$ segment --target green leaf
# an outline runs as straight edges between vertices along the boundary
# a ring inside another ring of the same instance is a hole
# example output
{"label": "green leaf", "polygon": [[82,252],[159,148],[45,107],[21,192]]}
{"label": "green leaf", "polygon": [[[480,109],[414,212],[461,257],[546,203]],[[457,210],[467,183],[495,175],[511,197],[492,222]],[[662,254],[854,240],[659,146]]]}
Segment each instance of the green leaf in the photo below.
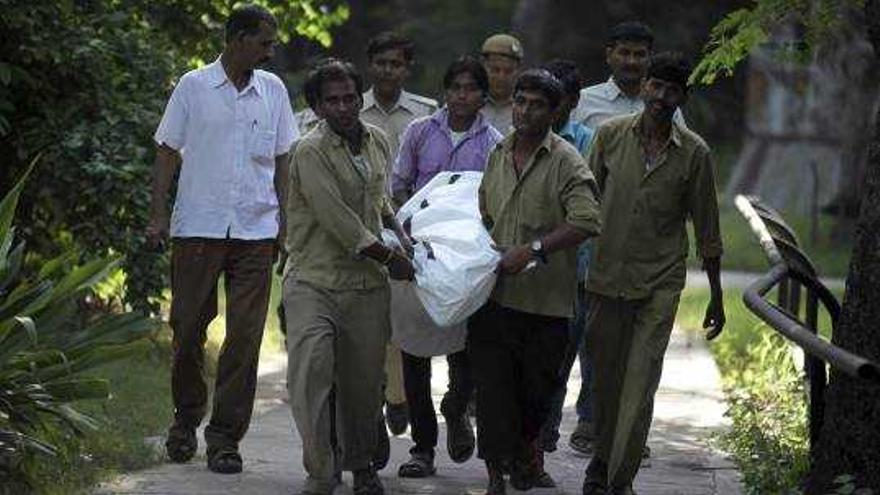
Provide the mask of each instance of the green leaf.
{"label": "green leaf", "polygon": [[72,402],[80,400],[104,400],[108,398],[110,393],[109,383],[106,379],[90,378],[78,378],[74,379],[60,380],[47,383],[44,385],[45,389],[52,397],[54,401],[61,402]]}

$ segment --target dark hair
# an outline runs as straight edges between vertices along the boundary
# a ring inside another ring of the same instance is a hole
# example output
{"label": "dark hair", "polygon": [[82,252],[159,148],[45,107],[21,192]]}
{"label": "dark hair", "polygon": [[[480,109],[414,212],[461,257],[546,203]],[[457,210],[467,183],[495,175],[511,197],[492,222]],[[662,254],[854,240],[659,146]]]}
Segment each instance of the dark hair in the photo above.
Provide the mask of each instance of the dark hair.
{"label": "dark hair", "polygon": [[543,94],[548,100],[552,108],[555,109],[559,106],[561,99],[564,93],[562,84],[551,73],[544,69],[528,69],[520,74],[516,81],[514,89],[514,93],[524,90],[537,91]]}
{"label": "dark hair", "polygon": [[481,91],[486,95],[489,90],[489,86],[488,75],[483,64],[475,56],[465,55],[452,62],[447,68],[443,78],[443,88],[448,90],[454,80],[459,74],[468,73],[472,75]]}
{"label": "dark hair", "polygon": [[684,92],[688,92],[688,82],[691,72],[691,65],[681,53],[673,52],[662,52],[656,54],[651,57],[646,77],[649,78],[654,78],[673,83],[678,84]]}
{"label": "dark hair", "polygon": [[314,68],[310,71],[304,83],[303,90],[306,100],[310,107],[315,111],[322,98],[322,92],[324,83],[330,81],[344,81],[349,79],[354,82],[357,94],[360,96],[363,91],[363,81],[360,75],[352,64],[346,61],[334,58],[327,58],[318,62]]}
{"label": "dark hair", "polygon": [[570,60],[562,59],[555,59],[545,64],[543,68],[552,74],[562,85],[565,94],[571,96],[575,96],[579,95],[583,82],[580,72],[576,63]]}
{"label": "dark hair", "polygon": [[268,10],[261,6],[249,4],[234,9],[226,20],[225,27],[225,37],[227,42],[232,40],[239,35],[247,35],[252,36],[259,32],[261,23],[265,22],[277,28],[277,22],[275,18]]}
{"label": "dark hair", "polygon": [[644,23],[637,21],[627,21],[615,25],[610,31],[606,43],[606,47],[613,48],[616,43],[624,41],[631,42],[645,43],[649,49],[653,49],[654,36],[650,28]]}
{"label": "dark hair", "polygon": [[367,46],[367,55],[368,61],[371,61],[376,54],[393,49],[402,49],[404,57],[408,62],[412,61],[414,56],[414,44],[411,39],[399,33],[392,31],[387,31],[379,34],[370,39]]}

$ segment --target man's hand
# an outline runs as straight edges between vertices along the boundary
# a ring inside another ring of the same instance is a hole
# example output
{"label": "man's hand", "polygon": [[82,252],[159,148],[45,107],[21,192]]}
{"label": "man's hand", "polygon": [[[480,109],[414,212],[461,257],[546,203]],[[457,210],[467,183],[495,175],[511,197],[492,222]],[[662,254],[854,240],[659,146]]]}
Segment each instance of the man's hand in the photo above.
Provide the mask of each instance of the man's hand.
{"label": "man's hand", "polygon": [[706,311],[706,315],[703,324],[703,328],[708,330],[705,340],[710,341],[716,338],[722,331],[726,322],[726,317],[724,311],[723,298],[720,294],[712,296]]}
{"label": "man's hand", "polygon": [[387,266],[388,268],[390,277],[395,280],[401,280],[410,281],[414,279],[414,268],[410,259],[404,254],[398,251],[394,251],[392,257]]}
{"label": "man's hand", "polygon": [[528,264],[532,259],[532,254],[529,246],[520,245],[510,248],[503,252],[502,258],[498,264],[497,271],[501,274],[510,275],[520,273]]}
{"label": "man's hand", "polygon": [[146,230],[147,243],[150,248],[155,249],[162,249],[169,234],[169,219],[167,213],[162,211],[154,211],[151,215]]}

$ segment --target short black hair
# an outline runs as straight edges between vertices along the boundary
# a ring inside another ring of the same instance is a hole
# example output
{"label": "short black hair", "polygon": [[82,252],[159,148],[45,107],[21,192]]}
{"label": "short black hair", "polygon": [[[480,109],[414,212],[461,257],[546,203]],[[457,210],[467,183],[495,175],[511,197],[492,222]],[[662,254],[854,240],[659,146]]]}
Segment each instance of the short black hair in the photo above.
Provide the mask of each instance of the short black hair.
{"label": "short black hair", "polygon": [[452,62],[447,68],[443,78],[443,88],[448,90],[456,77],[461,74],[466,73],[470,73],[485,96],[489,92],[489,86],[488,75],[485,68],[479,59],[470,55],[465,55]]}
{"label": "short black hair", "polygon": [[367,50],[367,55],[368,61],[371,61],[376,54],[393,49],[402,49],[404,57],[408,62],[412,62],[414,55],[414,44],[411,39],[395,31],[385,31],[375,36],[368,41]]}
{"label": "short black hair", "polygon": [[673,83],[678,84],[684,92],[688,92],[688,82],[691,72],[691,66],[683,54],[676,52],[663,52],[655,54],[651,57],[646,77],[647,79],[654,78]]}
{"label": "short black hair", "polygon": [[615,25],[610,31],[606,43],[606,47],[612,48],[619,42],[635,42],[647,44],[648,49],[653,49],[654,37],[652,30],[644,23],[637,21],[627,21]]}
{"label": "short black hair", "polygon": [[565,94],[569,96],[575,96],[579,95],[583,82],[580,72],[576,63],[570,60],[564,59],[555,59],[543,65],[543,68],[552,74],[562,85]]}
{"label": "short black hair", "polygon": [[252,36],[259,32],[261,23],[265,22],[269,24],[273,27],[277,28],[277,21],[270,11],[259,5],[247,4],[234,9],[226,20],[225,27],[225,38],[227,42],[234,40],[238,35],[247,35]]}
{"label": "short black hair", "polygon": [[330,81],[344,81],[349,79],[353,81],[355,85],[356,91],[359,96],[363,94],[363,80],[361,76],[357,71],[353,64],[343,60],[334,58],[325,58],[318,62],[315,66],[309,73],[304,83],[303,90],[306,100],[310,107],[315,111],[322,98],[323,83]]}
{"label": "short black hair", "polygon": [[562,84],[551,73],[544,69],[528,69],[520,74],[516,81],[514,89],[514,94],[522,90],[537,91],[543,94],[548,100],[553,109],[557,109],[564,93]]}

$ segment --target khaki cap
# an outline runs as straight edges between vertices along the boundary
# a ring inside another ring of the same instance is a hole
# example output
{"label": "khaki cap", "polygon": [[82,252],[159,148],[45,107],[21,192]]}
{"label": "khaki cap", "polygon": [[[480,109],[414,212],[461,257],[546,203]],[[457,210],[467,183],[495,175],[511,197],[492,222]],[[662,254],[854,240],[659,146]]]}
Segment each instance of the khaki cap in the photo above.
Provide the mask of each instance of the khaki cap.
{"label": "khaki cap", "polygon": [[481,53],[484,55],[494,54],[509,57],[519,61],[523,59],[523,50],[522,45],[518,39],[508,34],[496,34],[486,39],[482,46]]}

